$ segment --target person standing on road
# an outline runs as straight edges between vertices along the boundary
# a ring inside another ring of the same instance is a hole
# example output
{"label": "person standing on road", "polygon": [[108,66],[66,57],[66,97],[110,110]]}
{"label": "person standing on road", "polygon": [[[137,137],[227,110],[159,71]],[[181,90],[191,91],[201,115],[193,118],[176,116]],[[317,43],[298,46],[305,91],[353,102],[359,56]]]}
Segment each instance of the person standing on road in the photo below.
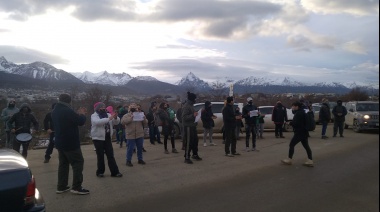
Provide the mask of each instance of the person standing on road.
{"label": "person standing on road", "polygon": [[106,106],[103,102],[98,102],[94,104],[94,112],[91,116],[91,137],[95,146],[96,150],[97,158],[97,165],[96,176],[101,178],[104,177],[105,167],[104,153],[107,157],[108,165],[111,173],[111,177],[120,177],[124,176],[120,173],[114,157],[114,153],[111,139],[113,132],[113,126],[119,124],[120,120],[116,113],[111,114],[106,110]]}
{"label": "person standing on road", "polygon": [[241,118],[237,119],[236,120],[236,130],[235,130],[236,132],[235,137],[236,135],[236,140],[239,140],[241,130],[242,126],[243,128],[244,126],[242,122],[242,112],[241,114],[240,109],[241,108],[237,107],[235,109],[235,116],[239,116]]}
{"label": "person standing on road", "polygon": [[79,131],[78,127],[84,125],[86,121],[86,116],[87,111],[85,107],[80,107],[76,113],[71,106],[71,95],[63,93],[59,97],[59,101],[55,106],[52,112],[52,118],[55,131],[55,146],[58,151],[59,158],[58,175],[57,194],[60,194],[70,190],[68,185],[69,173],[69,166],[71,165],[73,173],[73,178],[71,190],[72,193],[82,195],[90,194],[90,191],[82,187],[83,179],[83,170],[84,160],[80,146]]}
{"label": "person standing on road", "polygon": [[[11,129],[11,133],[15,134],[16,137],[18,134],[25,133],[30,134],[31,132],[31,125],[33,125],[34,130],[32,131],[38,131],[39,129],[39,124],[35,117],[31,112],[32,112],[30,106],[26,103],[25,103],[20,106],[20,111],[12,116],[9,120],[7,124],[8,124],[8,128]],[[20,143],[17,141],[13,141],[13,148],[15,151],[20,152],[20,148],[22,144],[22,147],[22,155],[26,160],[27,156],[27,152],[29,147],[29,142],[24,143]]]}
{"label": "person standing on road", "polygon": [[285,164],[290,165],[292,164],[292,158],[294,154],[294,149],[296,145],[300,142],[301,142],[307,153],[308,159],[303,165],[311,167],[313,167],[314,164],[312,158],[312,152],[309,145],[308,140],[308,135],[306,127],[306,114],[304,110],[302,108],[302,103],[298,102],[294,102],[292,105],[292,111],[294,115],[292,124],[293,128],[294,135],[289,145],[289,149],[288,158],[286,159],[281,160],[281,162]]}
{"label": "person standing on road", "polygon": [[134,167],[131,161],[134,149],[137,147],[137,152],[138,164],[144,165],[147,163],[143,159],[143,153],[144,131],[144,127],[147,123],[146,116],[142,112],[138,112],[138,106],[134,103],[129,104],[129,109],[128,113],[123,116],[121,120],[122,124],[125,125],[125,130],[127,143],[126,158],[126,165],[130,167]]}
{"label": "person standing on road", "polygon": [[180,124],[180,128],[182,143],[182,148],[180,149],[185,150],[185,146],[184,131],[182,120],[182,108],[185,103],[186,102],[181,102],[180,108],[178,109],[176,113],[176,117]]}
{"label": "person standing on road", "polygon": [[11,128],[8,127],[8,122],[13,115],[19,112],[19,109],[15,106],[16,102],[13,98],[11,99],[9,99],[8,102],[7,107],[2,110],[1,117],[1,121],[5,122],[4,123],[6,134],[6,148],[9,148],[13,146],[13,145],[11,137]]}
{"label": "person standing on road", "polygon": [[234,102],[233,97],[227,97],[227,103],[222,112],[226,139],[225,144],[225,156],[232,157],[236,155],[240,155],[241,154],[236,152],[236,124],[236,120],[241,118],[241,116],[236,116],[233,108]]}
{"label": "person standing on road", "polygon": [[188,99],[182,110],[182,120],[184,128],[184,134],[186,143],[185,148],[185,160],[184,162],[188,164],[192,164],[193,163],[191,159],[190,158],[190,152],[192,152],[192,159],[199,161],[203,159],[198,155],[198,139],[197,130],[196,128],[197,124],[195,121],[196,117],[198,116],[198,112],[196,112],[193,105],[194,105],[196,99],[196,95],[194,93],[188,92],[187,93],[187,99]]}
{"label": "person standing on road", "polygon": [[287,111],[286,107],[282,105],[281,101],[277,101],[276,105],[273,110],[272,115],[272,121],[274,122],[275,126],[275,137],[278,138],[285,138],[283,135],[283,126],[285,122],[288,122]]}
{"label": "person standing on road", "polygon": [[208,146],[207,145],[207,140],[206,142],[207,137],[207,133],[209,136],[210,146],[216,146],[215,142],[214,144],[212,139],[213,133],[213,127],[215,126],[214,121],[217,117],[213,114],[212,109],[212,105],[210,101],[206,101],[205,104],[205,108],[202,110],[201,115],[201,119],[203,124],[204,132],[203,137],[204,147]]}
{"label": "person standing on road", "polygon": [[319,116],[319,123],[323,124],[322,125],[322,133],[321,131],[322,137],[320,138],[324,139],[328,139],[327,135],[326,137],[327,126],[331,119],[331,114],[328,102],[328,100],[326,99],[321,100],[323,101],[322,105],[320,109]]}
{"label": "person standing on road", "polygon": [[160,139],[160,134],[158,126],[156,126],[155,121],[155,114],[157,111],[157,107],[155,103],[155,101],[153,105],[153,102],[151,108],[149,108],[149,112],[148,112],[147,116],[149,131],[150,143],[154,145],[155,145],[156,140],[158,144],[162,143]]}
{"label": "person standing on road", "polygon": [[[49,135],[49,143],[45,153],[45,156],[44,163],[49,163],[54,147],[54,126],[52,120],[51,111],[48,113],[47,113],[44,119],[44,126],[45,132],[46,130]],[[51,107],[52,111],[57,103],[53,103]]]}
{"label": "person standing on road", "polygon": [[162,130],[164,137],[164,152],[165,154],[169,154],[168,147],[167,148],[168,142],[168,138],[170,137],[172,149],[172,153],[178,153],[178,152],[175,147],[174,134],[173,127],[174,129],[174,111],[170,112],[173,114],[171,115],[170,116],[169,110],[172,110],[167,103],[163,102],[162,102],[159,107],[156,113],[160,118],[160,119],[162,122]]}
{"label": "person standing on road", "polygon": [[243,107],[243,118],[245,118],[246,138],[246,151],[250,151],[249,146],[250,135],[252,134],[252,147],[251,151],[258,151],[256,148],[256,120],[258,116],[258,114],[255,115],[252,113],[257,112],[258,112],[258,108],[254,105],[253,104],[253,99],[250,97],[248,97],[247,100],[248,104]]}
{"label": "person standing on road", "polygon": [[334,132],[333,137],[336,137],[339,128],[339,131],[340,137],[344,137],[343,134],[345,119],[346,114],[347,116],[347,111],[346,107],[342,105],[342,100],[338,100],[337,103],[337,105],[333,108],[332,112],[334,116],[334,126],[333,130]]}

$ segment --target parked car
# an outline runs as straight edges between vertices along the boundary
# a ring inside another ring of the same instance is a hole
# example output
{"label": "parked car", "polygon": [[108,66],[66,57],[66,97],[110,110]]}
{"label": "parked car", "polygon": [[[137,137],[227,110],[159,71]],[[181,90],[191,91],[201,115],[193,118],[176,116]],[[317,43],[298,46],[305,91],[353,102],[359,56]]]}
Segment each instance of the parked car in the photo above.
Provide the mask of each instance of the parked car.
{"label": "parked car", "polygon": [[346,105],[347,112],[348,112],[345,118],[345,126],[346,130],[349,126],[353,126],[352,127],[355,132],[360,132],[364,130],[378,130],[379,128],[379,102],[367,101],[354,101],[350,102],[347,102]]}
{"label": "parked car", "polygon": [[26,211],[41,212],[45,211],[45,204],[43,199],[36,186],[35,178],[32,174],[27,162],[20,154],[13,150],[7,149],[0,149],[0,211]]}
{"label": "parked car", "polygon": [[[264,121],[264,129],[275,129],[275,125],[272,120],[272,114],[274,106],[259,106],[258,109],[259,110],[261,114],[265,114]],[[293,115],[294,116],[291,110],[292,109],[287,109],[288,122],[284,124],[284,130],[287,131],[291,131],[291,123],[293,119]]]}
{"label": "parked car", "polygon": [[[214,134],[215,133],[221,133],[223,129],[223,121],[222,110],[224,106],[224,102],[211,102],[212,106],[211,105],[214,115],[218,118],[214,119],[214,121],[215,125],[213,129]],[[180,137],[181,134],[182,136],[181,128],[182,130],[181,123],[180,124],[178,120],[176,117],[174,126],[175,132],[175,136],[176,138]],[[197,132],[199,133],[203,133],[203,127],[202,120],[199,120],[198,124],[197,125]],[[195,103],[194,106],[195,111],[199,111],[199,110],[204,108],[204,103]],[[234,108],[239,107],[241,112],[243,107],[243,103],[234,103]]]}

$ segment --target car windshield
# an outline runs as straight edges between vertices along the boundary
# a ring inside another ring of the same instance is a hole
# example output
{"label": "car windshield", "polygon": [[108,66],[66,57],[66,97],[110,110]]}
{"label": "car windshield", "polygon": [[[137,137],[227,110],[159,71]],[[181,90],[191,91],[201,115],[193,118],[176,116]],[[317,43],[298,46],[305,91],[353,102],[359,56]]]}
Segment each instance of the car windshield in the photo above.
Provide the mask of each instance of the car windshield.
{"label": "car windshield", "polygon": [[259,111],[263,114],[272,114],[273,110],[273,107],[262,107],[264,108],[259,108]]}
{"label": "car windshield", "polygon": [[313,111],[317,112],[321,109],[320,108],[319,106],[313,106]]}
{"label": "car windshield", "polygon": [[359,103],[358,105],[357,103],[356,110],[359,111],[379,111],[379,104],[377,103]]}

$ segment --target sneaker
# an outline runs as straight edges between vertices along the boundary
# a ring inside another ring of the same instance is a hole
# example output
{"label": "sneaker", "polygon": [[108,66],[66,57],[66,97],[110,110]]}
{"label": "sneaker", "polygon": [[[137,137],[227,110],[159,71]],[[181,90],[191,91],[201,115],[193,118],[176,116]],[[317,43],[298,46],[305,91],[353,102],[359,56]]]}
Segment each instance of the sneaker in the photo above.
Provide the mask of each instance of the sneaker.
{"label": "sneaker", "polygon": [[120,173],[118,173],[114,175],[111,175],[111,177],[120,177],[124,176]]}
{"label": "sneaker", "polygon": [[280,161],[284,164],[291,165],[292,163],[292,159],[288,158],[289,159],[284,159]]}
{"label": "sneaker", "polygon": [[285,138],[285,136],[281,135],[280,138]]}
{"label": "sneaker", "polygon": [[303,165],[305,166],[312,167],[314,166],[314,164],[312,160],[308,159]]}
{"label": "sneaker", "polygon": [[259,150],[255,148],[252,148],[251,151],[254,151],[259,152]]}
{"label": "sneaker", "polygon": [[49,163],[49,160],[51,159],[45,159],[43,163]]}
{"label": "sneaker", "polygon": [[237,152],[231,154],[235,156],[236,154],[237,156],[242,154],[239,153]]}
{"label": "sneaker", "polygon": [[156,142],[159,144],[164,144],[161,142]]}
{"label": "sneaker", "polygon": [[102,178],[104,177],[104,174],[97,174],[97,177]]}
{"label": "sneaker", "polygon": [[145,165],[147,163],[145,161],[141,160],[140,161],[139,159],[138,164]]}
{"label": "sneaker", "polygon": [[228,153],[226,154],[225,155],[225,156],[230,157],[234,157],[234,155],[229,153]]}
{"label": "sneaker", "polygon": [[320,138],[324,139],[328,139],[328,137],[324,135]]}
{"label": "sneaker", "polygon": [[178,153],[178,152],[174,147],[172,150],[172,153]]}
{"label": "sneaker", "polygon": [[189,159],[185,159],[184,163],[189,164],[193,164],[192,160]]}
{"label": "sneaker", "polygon": [[71,189],[71,193],[81,195],[86,195],[90,193],[90,191],[86,189],[85,189],[82,187],[78,189]]}
{"label": "sneaker", "polygon": [[165,154],[169,154],[169,150],[168,152],[167,148],[164,152]]}
{"label": "sneaker", "polygon": [[340,137],[345,137],[342,135],[340,135]]}
{"label": "sneaker", "polygon": [[120,144],[120,148],[122,148],[122,144]]}
{"label": "sneaker", "polygon": [[250,151],[249,147],[246,147],[245,151],[248,152]]}
{"label": "sneaker", "polygon": [[203,146],[206,147],[207,147],[207,143],[204,143]]}
{"label": "sneaker", "polygon": [[264,139],[264,137],[262,136],[260,136],[260,139]]}
{"label": "sneaker", "polygon": [[278,138],[280,137],[276,135],[275,137]]}
{"label": "sneaker", "polygon": [[56,192],[57,194],[61,194],[70,190],[70,187],[69,186],[65,186],[67,187],[61,190],[62,189],[58,189]]}
{"label": "sneaker", "polygon": [[131,161],[127,161],[126,164],[126,166],[133,167],[133,163],[132,165]]}
{"label": "sneaker", "polygon": [[218,145],[214,143],[210,143],[210,146],[216,146]]}
{"label": "sneaker", "polygon": [[197,155],[193,155],[192,158],[193,159],[197,160],[198,161],[202,160],[202,158]]}
{"label": "sneaker", "polygon": [[142,152],[147,152],[144,147],[142,150]]}

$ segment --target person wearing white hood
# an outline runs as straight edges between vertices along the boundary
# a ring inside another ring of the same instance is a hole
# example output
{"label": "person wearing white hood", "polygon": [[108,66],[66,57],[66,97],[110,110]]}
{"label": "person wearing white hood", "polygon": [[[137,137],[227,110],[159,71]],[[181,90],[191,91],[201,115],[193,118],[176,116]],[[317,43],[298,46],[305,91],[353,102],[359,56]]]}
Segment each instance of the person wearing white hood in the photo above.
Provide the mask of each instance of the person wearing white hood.
{"label": "person wearing white hood", "polygon": [[4,121],[4,123],[6,134],[6,143],[5,147],[9,148],[13,146],[12,145],[10,137],[11,133],[10,134],[10,129],[7,124],[11,117],[18,112],[19,112],[19,109],[15,106],[16,102],[13,98],[11,99],[9,99],[8,102],[7,107],[2,110],[1,117],[1,121]]}

